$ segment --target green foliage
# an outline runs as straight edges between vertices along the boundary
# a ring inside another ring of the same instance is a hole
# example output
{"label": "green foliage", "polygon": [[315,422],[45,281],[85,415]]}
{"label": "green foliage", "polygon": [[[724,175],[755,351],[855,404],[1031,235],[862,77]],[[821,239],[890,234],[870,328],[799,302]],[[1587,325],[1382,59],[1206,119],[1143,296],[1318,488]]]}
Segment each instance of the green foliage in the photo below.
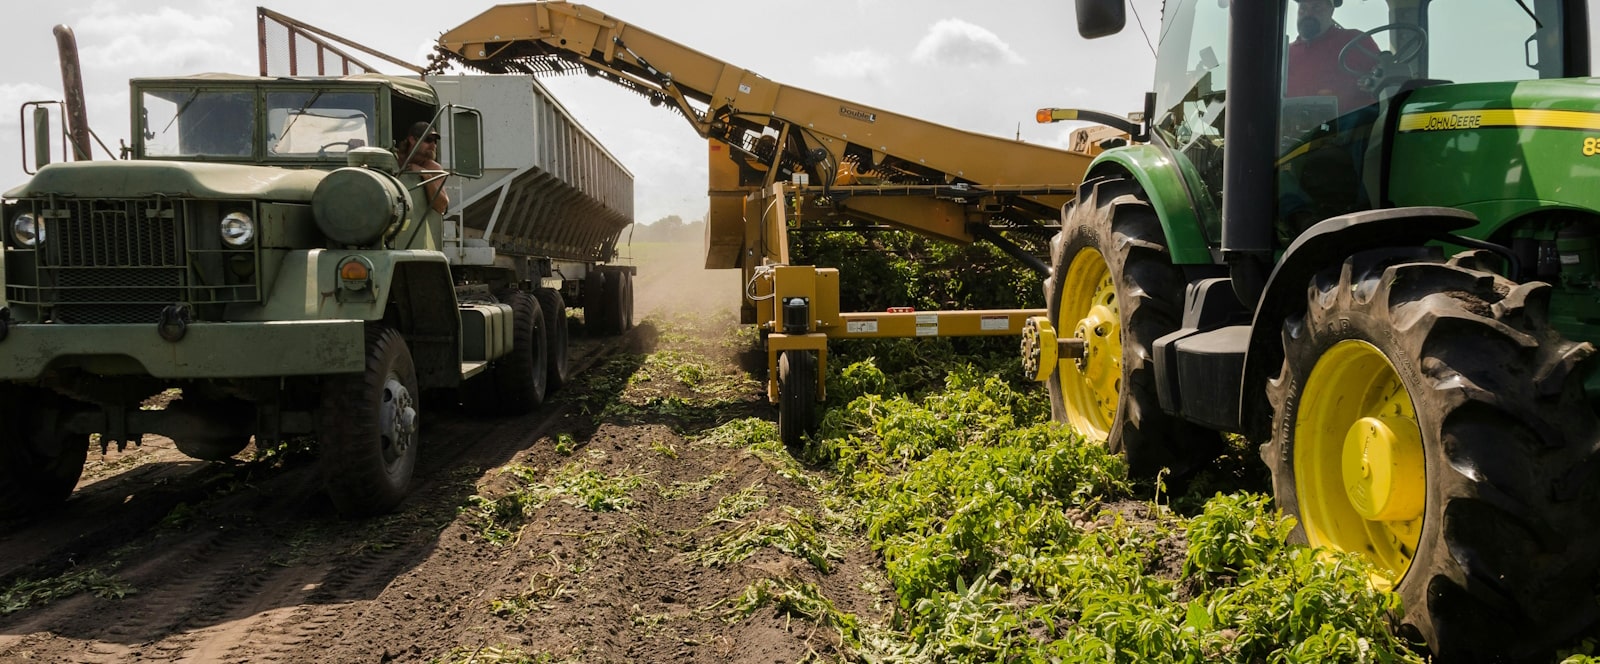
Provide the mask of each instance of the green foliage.
{"label": "green foliage", "polygon": [[719,500],[718,504],[705,518],[703,522],[708,525],[729,522],[735,522],[743,517],[767,506],[768,498],[765,486],[761,483],[757,482]]}
{"label": "green foliage", "polygon": [[722,567],[745,560],[760,549],[771,548],[804,559],[821,572],[828,573],[832,568],[831,560],[842,560],[842,551],[830,540],[818,534],[814,518],[792,508],[785,508],[788,519],[781,521],[754,520],[715,537],[686,555],[687,560],[709,567]]}
{"label": "green foliage", "polygon": [[78,568],[56,576],[42,579],[24,579],[15,581],[0,594],[0,615],[8,615],[28,608],[41,606],[60,599],[84,592],[88,592],[105,599],[120,599],[137,591],[133,587],[121,579],[111,575],[98,568]]}
{"label": "green foliage", "polygon": [[744,418],[727,422],[703,433],[698,440],[701,444],[729,448],[747,448],[763,442],[778,441],[777,425],[772,421],[758,418]]}
{"label": "green foliage", "polygon": [[[848,311],[881,311],[892,306],[911,306],[921,310],[968,308],[1025,308],[1042,306],[1041,276],[1009,256],[991,243],[949,244],[906,231],[869,233],[847,232],[796,233],[790,235],[790,250],[795,263],[839,268],[841,273],[841,309]],[[1048,253],[1043,241],[1015,235],[1012,239],[1032,248],[1037,255]]]}
{"label": "green foliage", "polygon": [[1398,608],[1397,596],[1372,589],[1366,567],[1357,559],[1287,545],[1292,523],[1276,513],[1267,498],[1250,494],[1220,495],[1203,504],[1199,515],[1187,520],[1158,505],[1135,501],[1121,459],[1046,421],[1048,409],[1001,378],[959,368],[948,375],[943,389],[914,399],[886,393],[876,362],[846,368],[837,384],[854,399],[825,416],[822,442],[873,546],[881,552],[901,605],[894,621],[903,638],[860,642],[860,648],[906,647],[914,659],[947,662],[1034,661],[1085,662],[1416,662],[1420,658],[1388,631],[1387,616]]}
{"label": "green foliage", "polygon": [[623,475],[611,476],[592,469],[583,468],[575,463],[563,468],[556,473],[550,486],[544,488],[548,493],[566,496],[571,503],[594,512],[622,511],[629,509],[635,501],[628,495],[645,481],[641,475]]}

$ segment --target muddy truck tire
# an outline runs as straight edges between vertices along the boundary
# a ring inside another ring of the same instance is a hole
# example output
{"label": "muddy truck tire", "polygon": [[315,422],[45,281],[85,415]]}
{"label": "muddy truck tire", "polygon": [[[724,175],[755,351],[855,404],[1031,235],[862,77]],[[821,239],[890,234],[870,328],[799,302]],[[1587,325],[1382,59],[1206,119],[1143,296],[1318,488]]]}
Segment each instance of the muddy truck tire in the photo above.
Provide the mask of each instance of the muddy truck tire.
{"label": "muddy truck tire", "polygon": [[324,380],[317,418],[323,484],[339,513],[356,518],[389,512],[403,500],[409,490],[418,454],[419,393],[414,362],[404,339],[397,330],[381,325],[369,325],[366,332],[366,368],[362,374],[337,375]]}

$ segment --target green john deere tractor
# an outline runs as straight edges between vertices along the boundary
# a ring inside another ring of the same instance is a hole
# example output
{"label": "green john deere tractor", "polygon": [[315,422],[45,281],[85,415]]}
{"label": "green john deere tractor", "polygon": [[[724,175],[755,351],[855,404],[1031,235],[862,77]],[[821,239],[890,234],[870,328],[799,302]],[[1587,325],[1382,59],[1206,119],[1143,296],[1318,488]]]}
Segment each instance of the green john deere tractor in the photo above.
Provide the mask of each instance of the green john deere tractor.
{"label": "green john deere tractor", "polygon": [[[1600,619],[1600,430],[1594,408],[1600,381],[1592,343],[1600,336],[1600,83],[1589,76],[1588,9],[1580,0],[1171,0],[1164,9],[1154,85],[1141,120],[1120,124],[1133,140],[1100,152],[1063,219],[1045,289],[1049,316],[1032,319],[1024,335],[1024,366],[1049,387],[1056,419],[1124,454],[1135,473],[1186,472],[1211,459],[1225,431],[1259,444],[1279,506],[1298,521],[1294,536],[1312,545],[1357,554],[1371,563],[1373,583],[1402,597],[1401,632],[1423,641],[1444,661],[1548,659],[1554,647]],[[1076,0],[1080,33],[1091,39],[1122,30],[1124,0]]]}

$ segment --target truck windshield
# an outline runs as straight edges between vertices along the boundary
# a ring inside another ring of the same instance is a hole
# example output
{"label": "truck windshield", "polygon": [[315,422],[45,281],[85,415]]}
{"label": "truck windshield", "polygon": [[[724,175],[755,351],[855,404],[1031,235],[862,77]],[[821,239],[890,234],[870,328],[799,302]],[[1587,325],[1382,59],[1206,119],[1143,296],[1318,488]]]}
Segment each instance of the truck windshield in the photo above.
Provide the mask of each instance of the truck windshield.
{"label": "truck windshield", "polygon": [[249,91],[224,91],[189,88],[179,89],[147,90],[142,95],[141,121],[144,156],[154,157],[250,157],[253,153],[253,138],[256,133],[255,95]]}
{"label": "truck windshield", "polygon": [[269,92],[266,96],[266,149],[269,158],[286,158],[325,157],[342,154],[352,149],[376,144],[375,95],[370,92],[306,91]]}

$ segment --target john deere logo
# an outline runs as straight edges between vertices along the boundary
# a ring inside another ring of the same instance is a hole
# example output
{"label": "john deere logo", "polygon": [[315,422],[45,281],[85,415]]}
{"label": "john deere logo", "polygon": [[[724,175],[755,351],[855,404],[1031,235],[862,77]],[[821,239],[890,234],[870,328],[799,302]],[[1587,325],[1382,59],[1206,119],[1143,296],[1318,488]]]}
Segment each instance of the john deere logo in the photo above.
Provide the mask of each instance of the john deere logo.
{"label": "john deere logo", "polygon": [[875,122],[876,118],[875,113],[868,112],[850,108],[845,106],[841,106],[839,111],[842,116],[870,123]]}

